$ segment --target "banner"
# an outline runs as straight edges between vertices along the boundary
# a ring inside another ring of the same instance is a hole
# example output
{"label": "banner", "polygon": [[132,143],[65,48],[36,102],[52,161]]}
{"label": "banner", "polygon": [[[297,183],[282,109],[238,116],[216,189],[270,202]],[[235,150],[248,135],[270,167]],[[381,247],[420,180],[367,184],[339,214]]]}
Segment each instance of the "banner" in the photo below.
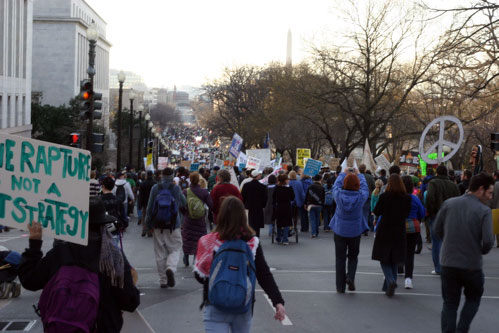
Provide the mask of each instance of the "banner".
{"label": "banner", "polygon": [[88,245],[89,201],[91,156],[89,151],[8,134],[0,133],[0,224],[28,231],[28,224],[34,221],[41,222],[44,235],[58,239],[83,245]]}
{"label": "banner", "polygon": [[248,156],[246,167],[248,169],[254,169],[259,170],[261,162],[261,160],[252,156]]}
{"label": "banner", "polygon": [[229,153],[235,158],[237,158],[242,147],[243,139],[236,133],[234,133],[232,140],[231,147],[230,145]]}
{"label": "banner", "polygon": [[297,150],[296,157],[296,161],[297,165],[301,168],[304,168],[305,164],[305,163],[304,159],[309,158],[311,158],[311,151],[310,149],[302,148],[298,148]]}
{"label": "banner", "polygon": [[308,158],[303,172],[304,174],[312,177],[318,174],[319,174],[320,170],[322,166],[322,162],[309,158]]}
{"label": "banner", "polygon": [[168,157],[164,157],[160,156],[159,158],[158,156],[158,170],[162,170],[166,168],[167,168],[168,164]]}

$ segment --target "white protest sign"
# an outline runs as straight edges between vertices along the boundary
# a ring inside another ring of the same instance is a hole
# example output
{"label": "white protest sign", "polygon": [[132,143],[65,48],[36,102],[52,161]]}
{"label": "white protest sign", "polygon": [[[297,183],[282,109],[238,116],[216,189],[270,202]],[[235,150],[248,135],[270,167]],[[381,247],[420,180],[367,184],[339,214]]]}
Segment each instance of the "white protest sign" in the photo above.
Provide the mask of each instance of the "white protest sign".
{"label": "white protest sign", "polygon": [[43,235],[83,245],[88,244],[89,201],[91,158],[90,152],[80,149],[22,137],[0,133],[0,224],[20,229],[27,230],[28,224],[34,221],[41,222],[43,229]]}
{"label": "white protest sign", "polygon": [[242,152],[240,152],[238,156],[236,165],[238,166],[242,164],[246,165],[247,161],[247,155]]}
{"label": "white protest sign", "polygon": [[254,169],[259,170],[260,164],[261,164],[261,160],[252,156],[248,156],[246,167],[248,169]]}
{"label": "white protest sign", "polygon": [[168,165],[168,157],[164,157],[160,156],[159,158],[158,156],[158,170],[162,170],[166,168]]}
{"label": "white protest sign", "polygon": [[383,154],[375,158],[375,160],[377,164],[381,169],[385,169],[388,173],[388,171],[391,165],[390,163],[384,155]]}
{"label": "white protest sign", "polygon": [[220,159],[216,159],[215,162],[215,166],[218,166],[219,168],[223,168],[224,164],[224,161]]}
{"label": "white protest sign", "polygon": [[248,158],[251,156],[260,160],[260,165],[261,167],[265,167],[270,166],[271,158],[271,150],[269,149],[250,149],[245,151]]}
{"label": "white protest sign", "polygon": [[239,188],[239,183],[237,179],[237,176],[234,170],[234,168],[229,168],[229,172],[231,177],[230,182],[230,183],[238,188]]}

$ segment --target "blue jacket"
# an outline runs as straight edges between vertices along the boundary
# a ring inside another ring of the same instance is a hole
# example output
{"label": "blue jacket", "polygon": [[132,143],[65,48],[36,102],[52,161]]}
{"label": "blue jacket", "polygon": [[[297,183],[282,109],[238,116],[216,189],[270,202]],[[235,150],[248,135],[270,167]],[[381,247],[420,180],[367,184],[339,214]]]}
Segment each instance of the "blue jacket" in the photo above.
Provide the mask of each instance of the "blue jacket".
{"label": "blue jacket", "polygon": [[416,195],[412,194],[411,197],[412,198],[411,203],[411,209],[408,218],[415,218],[421,221],[425,216],[425,209],[419,198]]}
{"label": "blue jacket", "polygon": [[[146,214],[146,225],[149,229],[153,228],[152,217],[154,202],[156,197],[159,192],[158,183],[152,187],[147,207]],[[182,217],[180,212],[180,208],[185,207],[186,205],[186,199],[178,185],[174,185],[172,191],[175,198],[179,205],[179,213],[177,215],[175,229],[180,227]],[[161,185],[162,183],[163,188],[167,188],[173,181],[173,176],[162,177]]]}
{"label": "blue jacket", "polygon": [[360,174],[357,175],[360,181],[360,187],[359,191],[345,190],[343,188],[343,184],[346,174],[342,172],[338,177],[333,187],[333,195],[337,206],[335,213],[329,225],[335,233],[343,237],[358,237],[365,231],[369,229],[368,225],[363,213],[363,207],[369,196],[369,190],[364,175]]}
{"label": "blue jacket", "polygon": [[298,207],[302,207],[304,204],[305,197],[305,193],[303,189],[303,187],[300,181],[293,179],[289,181],[289,186],[292,187],[294,192],[295,198],[293,205],[294,205]]}
{"label": "blue jacket", "polygon": [[429,176],[431,175],[427,176],[423,179],[421,187],[421,193],[423,196],[426,191],[428,186],[429,181],[434,177],[433,175]]}
{"label": "blue jacket", "polygon": [[313,183],[312,179],[308,178],[306,179],[299,180],[301,181],[301,184],[303,188],[303,190],[305,194],[305,196],[308,191],[309,186],[313,184]]}

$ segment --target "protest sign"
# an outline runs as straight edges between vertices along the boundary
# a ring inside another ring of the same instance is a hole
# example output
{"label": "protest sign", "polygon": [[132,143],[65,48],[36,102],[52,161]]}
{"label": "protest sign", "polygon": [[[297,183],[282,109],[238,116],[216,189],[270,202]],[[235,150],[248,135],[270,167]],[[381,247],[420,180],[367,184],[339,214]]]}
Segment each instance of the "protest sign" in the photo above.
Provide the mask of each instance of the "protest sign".
{"label": "protest sign", "polygon": [[168,165],[168,157],[164,157],[160,156],[159,158],[158,156],[158,170],[162,170],[166,168]]}
{"label": "protest sign", "polygon": [[222,168],[224,165],[224,161],[220,159],[216,159],[215,162],[215,166],[219,166],[217,167]]}
{"label": "protest sign", "polygon": [[240,152],[237,159],[237,165],[241,165],[242,164],[246,165],[247,161],[247,155],[242,152]]}
{"label": "protest sign", "polygon": [[89,200],[91,157],[90,152],[81,149],[0,133],[0,224],[20,229],[27,230],[28,224],[34,221],[41,222],[44,235],[83,245],[88,244]]}
{"label": "protest sign", "polygon": [[365,143],[364,148],[363,155],[361,164],[365,164],[368,170],[372,171],[373,173],[377,168],[376,163],[374,162],[372,154],[368,141],[367,137]]}
{"label": "protest sign", "polygon": [[307,161],[303,172],[304,174],[312,177],[318,174],[319,173],[322,166],[322,162],[309,158]]}
{"label": "protest sign", "polygon": [[185,169],[190,170],[191,165],[191,161],[181,161],[180,165],[185,168]]}
{"label": "protest sign", "polygon": [[231,147],[230,145],[229,153],[235,158],[237,158],[242,147],[243,139],[236,133],[234,133],[232,140]]}
{"label": "protest sign", "polygon": [[377,164],[381,169],[385,169],[388,173],[388,171],[391,165],[390,163],[384,155],[383,154],[375,158],[375,160]]}
{"label": "protest sign", "polygon": [[192,163],[190,167],[190,172],[197,172],[199,170],[200,164],[201,163]]}
{"label": "protest sign", "polygon": [[338,158],[331,158],[329,162],[329,166],[331,171],[336,171],[336,169],[340,164],[340,160],[342,159]]}
{"label": "protest sign", "polygon": [[304,168],[305,164],[305,163],[304,159],[309,158],[311,158],[311,150],[309,149],[303,148],[299,148],[297,149],[296,158],[297,164],[300,168]]}
{"label": "protest sign", "polygon": [[246,167],[248,169],[254,169],[259,170],[261,162],[261,160],[252,156],[248,156]]}
{"label": "protest sign", "polygon": [[271,158],[271,150],[269,149],[249,149],[251,150],[246,150],[246,154],[248,158],[251,156],[260,160],[260,165],[258,165],[262,168],[265,167],[270,166]]}
{"label": "protest sign", "polygon": [[230,168],[229,171],[231,177],[230,182],[233,185],[237,188],[239,188],[239,183],[237,179],[237,176],[233,168]]}

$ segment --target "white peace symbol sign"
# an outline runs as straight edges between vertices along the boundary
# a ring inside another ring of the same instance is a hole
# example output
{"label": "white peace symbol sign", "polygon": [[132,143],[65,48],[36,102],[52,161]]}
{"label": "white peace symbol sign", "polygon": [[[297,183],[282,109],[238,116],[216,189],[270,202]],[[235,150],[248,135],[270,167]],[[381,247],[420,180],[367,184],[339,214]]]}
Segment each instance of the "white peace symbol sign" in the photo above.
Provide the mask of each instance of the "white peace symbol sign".
{"label": "white peace symbol sign", "polygon": [[[464,132],[462,124],[459,119],[453,116],[442,116],[433,120],[424,130],[420,139],[419,146],[419,153],[422,159],[426,162],[430,164],[435,164],[435,160],[428,158],[428,155],[437,149],[437,163],[439,164],[446,161],[450,159],[456,154],[460,147],[464,137]],[[458,125],[459,131],[459,138],[458,143],[451,142],[444,139],[445,122],[447,121],[452,122]],[[424,146],[424,140],[430,129],[437,123],[439,124],[439,138],[429,149],[425,151]],[[444,146],[451,148],[451,152],[442,158],[442,155]]]}

